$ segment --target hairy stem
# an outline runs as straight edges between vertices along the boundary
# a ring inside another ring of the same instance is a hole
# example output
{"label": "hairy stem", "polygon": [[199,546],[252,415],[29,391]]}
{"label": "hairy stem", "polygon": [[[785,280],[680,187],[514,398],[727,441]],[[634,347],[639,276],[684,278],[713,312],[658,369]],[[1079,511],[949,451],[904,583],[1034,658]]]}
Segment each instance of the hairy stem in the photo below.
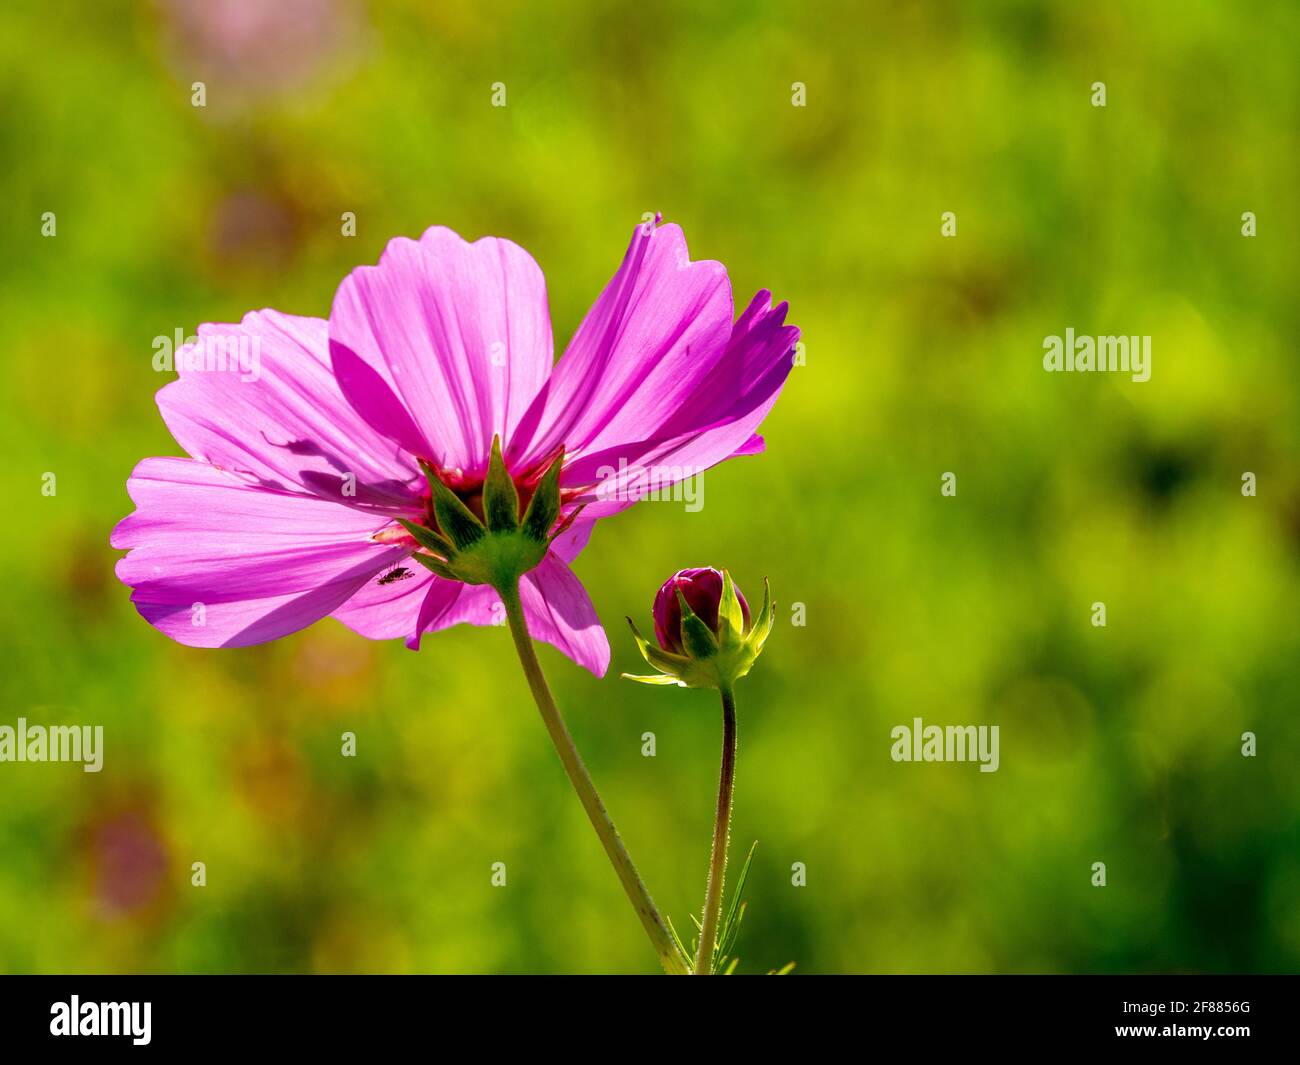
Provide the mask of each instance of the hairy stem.
{"label": "hairy stem", "polygon": [[694,967],[695,975],[708,975],[711,971],[723,892],[734,782],[737,739],[735,701],[730,687],[723,687],[720,692],[723,712],[723,741],[717,807],[708,880],[697,955]]}
{"label": "hairy stem", "polygon": [[537,658],[524,615],[517,584],[500,591],[510,628],[522,667],[545,725],[567,774],[666,972],[673,974],[688,973],[687,964],[638,873],[600,797],[554,700]]}

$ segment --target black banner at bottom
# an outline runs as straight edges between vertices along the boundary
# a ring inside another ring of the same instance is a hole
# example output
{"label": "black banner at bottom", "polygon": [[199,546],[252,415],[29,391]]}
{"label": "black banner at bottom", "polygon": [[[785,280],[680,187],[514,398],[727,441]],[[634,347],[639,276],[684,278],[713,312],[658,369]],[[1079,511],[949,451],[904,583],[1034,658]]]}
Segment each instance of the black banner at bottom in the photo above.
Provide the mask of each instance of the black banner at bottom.
{"label": "black banner at bottom", "polygon": [[1200,1046],[1220,1055],[1295,1046],[1296,978],[1245,976],[898,976],[792,977],[776,980],[724,980],[705,991],[699,982],[643,977],[257,976],[95,976],[0,977],[0,1022],[5,1052],[72,1049],[92,1055],[111,1049],[135,1053],[283,1049],[295,1051],[395,1050],[421,1043],[431,1049],[479,1045],[489,1055],[517,1045],[533,1052],[615,1056],[614,1047],[661,1045],[661,1051],[675,1055],[692,1041],[684,1034],[706,1024],[719,1051],[756,1037],[771,1052],[790,1045],[820,1058],[829,1038],[842,1047],[987,1050],[1120,1047],[1177,1054]]}

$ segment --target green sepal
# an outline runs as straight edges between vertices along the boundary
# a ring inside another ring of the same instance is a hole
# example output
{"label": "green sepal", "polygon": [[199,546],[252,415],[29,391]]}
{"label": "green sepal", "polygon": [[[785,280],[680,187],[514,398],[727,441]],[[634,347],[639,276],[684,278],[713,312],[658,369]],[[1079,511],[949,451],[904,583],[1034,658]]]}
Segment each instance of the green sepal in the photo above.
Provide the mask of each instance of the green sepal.
{"label": "green sepal", "polygon": [[[715,949],[713,959],[714,970],[718,971],[732,952],[747,906],[743,898],[746,883],[758,841],[754,841],[748,853],[732,892],[731,900],[721,921],[715,941]],[[732,963],[733,969],[735,962],[734,957]]]}
{"label": "green sepal", "polygon": [[723,587],[719,604],[718,627],[718,638],[721,648],[729,650],[740,647],[744,637],[744,620],[743,613],[734,583],[727,569],[723,569]]}
{"label": "green sepal", "polygon": [[445,559],[449,559],[454,553],[454,548],[446,539],[427,527],[403,518],[396,519],[420,545]]}
{"label": "green sepal", "polygon": [[632,632],[639,651],[647,663],[665,672],[675,676],[683,669],[689,666],[691,661],[687,656],[665,651],[645,639],[641,634],[630,617],[626,619]]}
{"label": "green sepal", "polygon": [[673,676],[666,674],[642,675],[635,675],[623,673],[621,678],[641,683],[653,685],[675,685],[685,687],[687,686],[685,682]]}
{"label": "green sepal", "polygon": [[775,606],[771,599],[768,580],[764,577],[764,597],[759,614],[745,639],[745,645],[755,659],[760,654],[773,627]]}
{"label": "green sepal", "polygon": [[451,559],[451,566],[458,579],[468,584],[478,585],[489,584],[500,592],[515,585],[521,576],[541,563],[547,552],[546,543],[539,544],[525,537],[520,530],[490,533]]}
{"label": "green sepal", "polygon": [[522,530],[525,536],[540,543],[548,543],[550,531],[560,513],[561,503],[558,483],[563,463],[564,453],[562,449],[543,475],[534,492],[522,522]]}
{"label": "green sepal", "polygon": [[717,654],[719,648],[716,636],[708,627],[691,609],[679,586],[676,591],[682,614],[681,627],[681,636],[683,647],[689,657],[697,661],[710,658]]}
{"label": "green sepal", "polygon": [[421,464],[431,489],[434,512],[440,527],[457,550],[463,550],[482,538],[486,532],[485,527],[459,497],[439,479],[436,472],[421,459]]}
{"label": "green sepal", "polygon": [[410,558],[422,565],[436,575],[445,579],[456,581],[461,580],[447,566],[430,556],[418,553],[414,553]]}
{"label": "green sepal", "polygon": [[483,505],[488,529],[493,532],[513,532],[519,528],[519,499],[517,489],[504,464],[499,436],[494,436],[490,462],[483,488]]}

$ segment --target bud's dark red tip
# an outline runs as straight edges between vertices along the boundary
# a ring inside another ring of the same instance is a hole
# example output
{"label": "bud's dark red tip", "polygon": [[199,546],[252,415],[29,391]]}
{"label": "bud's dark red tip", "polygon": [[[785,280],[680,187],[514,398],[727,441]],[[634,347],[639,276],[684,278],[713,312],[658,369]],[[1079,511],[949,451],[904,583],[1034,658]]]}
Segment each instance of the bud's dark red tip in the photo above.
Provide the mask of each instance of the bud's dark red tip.
{"label": "bud's dark red tip", "polygon": [[[656,639],[663,650],[678,654],[684,653],[682,638],[682,612],[676,592],[681,592],[691,610],[712,632],[717,633],[719,626],[719,609],[723,588],[723,576],[721,572],[709,567],[682,570],[672,576],[661,588],[655,598],[653,613]],[[736,593],[743,616],[745,630],[750,626],[750,612],[745,598],[737,586]]]}

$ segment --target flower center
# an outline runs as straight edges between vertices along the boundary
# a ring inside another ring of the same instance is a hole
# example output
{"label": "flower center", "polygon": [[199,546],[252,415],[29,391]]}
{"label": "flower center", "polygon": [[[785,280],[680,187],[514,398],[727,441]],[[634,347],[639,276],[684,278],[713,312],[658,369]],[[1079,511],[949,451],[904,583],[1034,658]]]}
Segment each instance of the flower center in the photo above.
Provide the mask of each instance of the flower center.
{"label": "flower center", "polygon": [[[485,481],[483,476],[467,476],[457,471],[446,471],[430,464],[440,481],[452,491],[481,522],[486,522],[483,495]],[[526,511],[544,471],[544,467],[533,474],[510,475],[519,497],[519,509],[521,514]],[[431,494],[425,494],[425,525],[441,533],[434,513]]]}
{"label": "flower center", "polygon": [[[444,469],[427,460],[421,460],[426,476],[432,476],[455,495],[484,526],[488,522],[484,500],[486,477],[481,473],[467,474],[459,469]],[[563,451],[557,448],[545,459],[522,473],[508,473],[518,496],[518,512],[521,517],[527,513],[538,488],[549,469]],[[451,539],[438,521],[433,501],[433,492],[426,486],[422,499],[423,513],[417,523],[446,538]],[[371,536],[376,543],[414,543],[412,535],[398,523],[394,523]],[[582,488],[560,488],[559,493],[561,515],[566,505],[583,492]]]}

